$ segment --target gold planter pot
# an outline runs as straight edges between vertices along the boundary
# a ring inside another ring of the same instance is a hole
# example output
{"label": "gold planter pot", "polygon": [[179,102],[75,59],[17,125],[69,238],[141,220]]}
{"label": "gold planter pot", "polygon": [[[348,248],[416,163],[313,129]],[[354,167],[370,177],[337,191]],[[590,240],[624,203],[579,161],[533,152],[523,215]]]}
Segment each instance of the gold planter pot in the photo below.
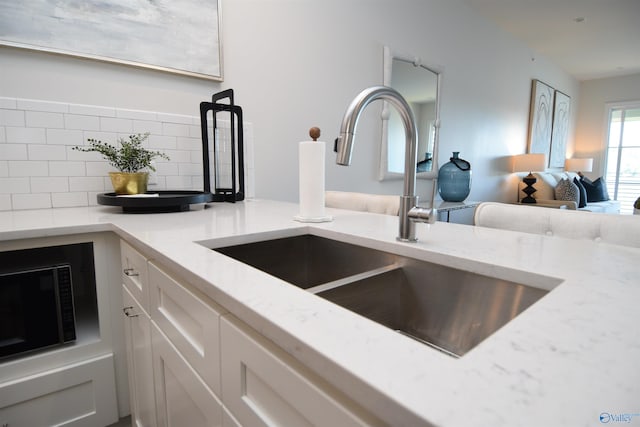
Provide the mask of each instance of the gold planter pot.
{"label": "gold planter pot", "polygon": [[121,172],[109,172],[109,174],[115,193],[119,195],[130,194],[139,194],[147,192],[148,172],[137,172],[133,173]]}

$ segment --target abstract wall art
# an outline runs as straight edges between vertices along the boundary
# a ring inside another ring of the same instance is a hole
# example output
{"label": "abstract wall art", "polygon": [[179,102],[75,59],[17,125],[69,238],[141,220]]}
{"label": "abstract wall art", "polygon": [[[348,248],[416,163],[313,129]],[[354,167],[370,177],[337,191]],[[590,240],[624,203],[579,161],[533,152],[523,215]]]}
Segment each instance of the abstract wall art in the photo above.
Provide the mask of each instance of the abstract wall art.
{"label": "abstract wall art", "polygon": [[566,148],[569,132],[570,114],[571,98],[558,90],[555,91],[551,145],[549,160],[549,167],[564,167],[566,152]]}
{"label": "abstract wall art", "polygon": [[529,153],[541,153],[548,156],[550,148],[552,130],[553,108],[554,89],[539,80],[533,80],[532,85],[529,128],[528,145]]}
{"label": "abstract wall art", "polygon": [[220,30],[220,0],[32,0],[26,1],[0,0],[0,45],[42,51],[159,70],[213,80],[222,81],[222,68]]}

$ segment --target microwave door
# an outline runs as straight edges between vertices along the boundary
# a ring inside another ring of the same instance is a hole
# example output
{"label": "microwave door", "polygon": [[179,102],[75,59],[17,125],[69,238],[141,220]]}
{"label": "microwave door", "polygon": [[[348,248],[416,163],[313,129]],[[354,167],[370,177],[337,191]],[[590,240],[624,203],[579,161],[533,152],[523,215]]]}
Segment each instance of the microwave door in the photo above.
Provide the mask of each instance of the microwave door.
{"label": "microwave door", "polygon": [[59,320],[56,285],[55,270],[51,269],[41,269],[0,275],[0,357],[5,357],[53,345],[60,344]]}

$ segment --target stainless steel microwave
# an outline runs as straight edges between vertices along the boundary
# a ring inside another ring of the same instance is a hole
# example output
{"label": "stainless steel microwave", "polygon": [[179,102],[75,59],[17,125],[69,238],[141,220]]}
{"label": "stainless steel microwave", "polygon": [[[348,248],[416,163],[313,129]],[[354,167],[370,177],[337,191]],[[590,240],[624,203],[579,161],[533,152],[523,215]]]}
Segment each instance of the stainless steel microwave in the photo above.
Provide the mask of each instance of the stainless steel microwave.
{"label": "stainless steel microwave", "polygon": [[66,264],[55,265],[0,273],[0,359],[31,351],[76,341],[76,329],[71,264]]}

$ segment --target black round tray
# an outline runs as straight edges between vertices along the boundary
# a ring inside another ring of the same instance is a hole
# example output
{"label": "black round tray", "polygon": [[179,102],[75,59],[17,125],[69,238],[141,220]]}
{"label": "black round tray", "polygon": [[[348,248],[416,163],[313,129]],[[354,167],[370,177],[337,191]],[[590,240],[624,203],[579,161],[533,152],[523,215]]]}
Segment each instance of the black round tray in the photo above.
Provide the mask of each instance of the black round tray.
{"label": "black round tray", "polygon": [[190,204],[207,203],[214,200],[214,196],[211,192],[193,191],[181,191],[159,191],[149,192],[146,194],[158,194],[158,197],[120,197],[113,193],[105,193],[97,195],[97,202],[102,205],[117,206],[121,206],[124,213],[150,213],[179,212],[188,211]]}

